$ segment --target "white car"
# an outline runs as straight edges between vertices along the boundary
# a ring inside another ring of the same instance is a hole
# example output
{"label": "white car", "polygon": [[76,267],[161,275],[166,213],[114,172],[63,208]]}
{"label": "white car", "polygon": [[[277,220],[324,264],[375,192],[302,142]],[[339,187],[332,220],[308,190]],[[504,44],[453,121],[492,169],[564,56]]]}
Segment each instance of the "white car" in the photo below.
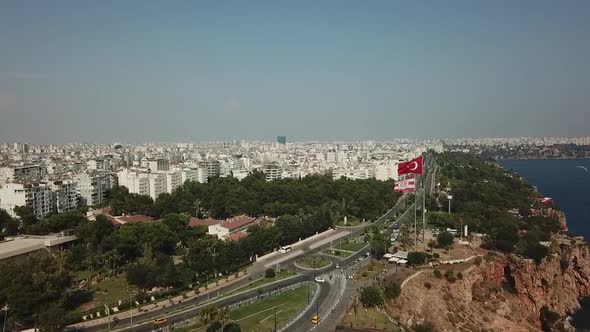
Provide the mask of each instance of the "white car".
{"label": "white car", "polygon": [[325,281],[326,280],[320,277],[315,277],[315,281],[319,283],[324,283]]}

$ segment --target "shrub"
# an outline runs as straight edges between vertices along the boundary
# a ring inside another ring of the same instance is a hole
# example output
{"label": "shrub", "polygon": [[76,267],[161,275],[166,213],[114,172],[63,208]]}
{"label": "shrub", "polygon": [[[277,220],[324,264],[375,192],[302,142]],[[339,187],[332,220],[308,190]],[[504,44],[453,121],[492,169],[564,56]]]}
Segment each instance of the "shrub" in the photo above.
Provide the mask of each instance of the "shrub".
{"label": "shrub", "polygon": [[463,280],[463,274],[460,272],[458,272],[456,276],[457,276],[457,278],[461,280],[462,278]]}
{"label": "shrub", "polygon": [[425,281],[424,286],[426,289],[431,289],[432,285],[428,282],[426,282]]}
{"label": "shrub", "polygon": [[443,278],[442,277],[442,272],[441,274],[440,270],[436,269],[433,272],[434,276],[439,279]]}
{"label": "shrub", "polygon": [[274,270],[275,269],[269,268],[267,269],[266,269],[265,273],[265,277],[268,278],[274,278],[276,274]]}
{"label": "shrub", "polygon": [[476,266],[480,266],[483,260],[482,257],[478,256],[474,259],[474,263]]}
{"label": "shrub", "polygon": [[540,264],[544,258],[548,255],[549,251],[549,250],[546,246],[542,245],[539,243],[528,244],[527,247],[524,249],[523,254],[525,256],[531,258],[535,261],[536,264]]}
{"label": "shrub", "polygon": [[437,259],[441,257],[440,256],[438,253],[434,253],[433,256],[433,258]]}
{"label": "shrub", "polygon": [[385,297],[390,300],[396,299],[400,295],[401,291],[401,289],[400,284],[394,281],[390,283],[385,287],[384,292]]}
{"label": "shrub", "polygon": [[452,245],[454,241],[454,237],[450,232],[446,231],[441,231],[437,236],[437,242],[438,246],[442,248],[446,248]]}
{"label": "shrub", "polygon": [[408,260],[407,264],[412,266],[424,264],[427,260],[429,257],[426,253],[420,252],[412,252],[408,253]]}
{"label": "shrub", "polygon": [[456,280],[454,275],[454,271],[451,269],[450,269],[445,272],[445,278],[450,282],[454,282]]}
{"label": "shrub", "polygon": [[382,295],[378,287],[373,286],[369,286],[361,289],[360,294],[360,300],[363,305],[370,307],[378,306],[383,304],[383,300]]}

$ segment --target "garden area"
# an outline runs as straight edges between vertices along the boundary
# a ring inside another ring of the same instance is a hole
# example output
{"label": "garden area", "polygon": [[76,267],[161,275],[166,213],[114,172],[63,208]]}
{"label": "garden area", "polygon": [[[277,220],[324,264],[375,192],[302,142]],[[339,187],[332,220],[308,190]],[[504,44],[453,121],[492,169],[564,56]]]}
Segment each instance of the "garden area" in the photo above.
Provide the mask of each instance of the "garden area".
{"label": "garden area", "polygon": [[323,257],[319,256],[307,256],[300,259],[295,263],[297,267],[303,268],[306,269],[323,268],[328,266],[332,263],[329,260]]}

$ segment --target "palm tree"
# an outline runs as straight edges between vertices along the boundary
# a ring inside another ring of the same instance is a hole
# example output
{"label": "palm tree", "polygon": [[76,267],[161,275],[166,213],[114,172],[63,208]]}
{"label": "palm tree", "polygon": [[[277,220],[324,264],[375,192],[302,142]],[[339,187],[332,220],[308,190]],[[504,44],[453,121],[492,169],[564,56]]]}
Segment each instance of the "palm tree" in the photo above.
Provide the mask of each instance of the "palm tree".
{"label": "palm tree", "polygon": [[219,309],[217,307],[213,306],[208,306],[204,308],[203,308],[199,314],[199,320],[206,326],[207,326],[218,320]]}
{"label": "palm tree", "polygon": [[229,319],[230,313],[229,309],[227,306],[218,310],[217,315],[217,320],[220,321],[222,326],[224,325],[225,321],[227,321]]}

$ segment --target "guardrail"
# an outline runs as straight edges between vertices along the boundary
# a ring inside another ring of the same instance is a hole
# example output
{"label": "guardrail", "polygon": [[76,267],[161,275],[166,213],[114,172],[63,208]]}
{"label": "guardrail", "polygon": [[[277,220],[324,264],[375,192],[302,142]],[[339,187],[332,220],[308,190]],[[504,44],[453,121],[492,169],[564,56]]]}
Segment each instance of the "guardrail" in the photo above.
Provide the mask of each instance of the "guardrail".
{"label": "guardrail", "polygon": [[[253,304],[267,297],[277,295],[298,288],[307,283],[315,286],[314,293],[313,297],[309,305],[305,307],[303,311],[298,314],[298,318],[312,305],[319,295],[319,285],[308,281],[303,281],[287,286],[277,289],[258,295],[252,297],[232,304],[227,306],[231,310],[236,309],[245,305]],[[155,331],[167,331],[172,330],[178,328],[190,326],[198,323],[200,318],[196,316],[179,322],[176,322],[166,327],[167,328],[152,330]],[[293,324],[291,323],[296,320],[290,320],[287,324]],[[283,328],[278,331],[281,331],[285,328]]]}
{"label": "guardrail", "polygon": [[312,284],[316,287],[315,288],[314,294],[308,305],[301,309],[297,315],[286,323],[286,324],[279,328],[277,332],[281,332],[287,329],[288,328],[301,318],[309,309],[313,307],[314,303],[319,300],[320,288],[319,284],[315,283]]}

